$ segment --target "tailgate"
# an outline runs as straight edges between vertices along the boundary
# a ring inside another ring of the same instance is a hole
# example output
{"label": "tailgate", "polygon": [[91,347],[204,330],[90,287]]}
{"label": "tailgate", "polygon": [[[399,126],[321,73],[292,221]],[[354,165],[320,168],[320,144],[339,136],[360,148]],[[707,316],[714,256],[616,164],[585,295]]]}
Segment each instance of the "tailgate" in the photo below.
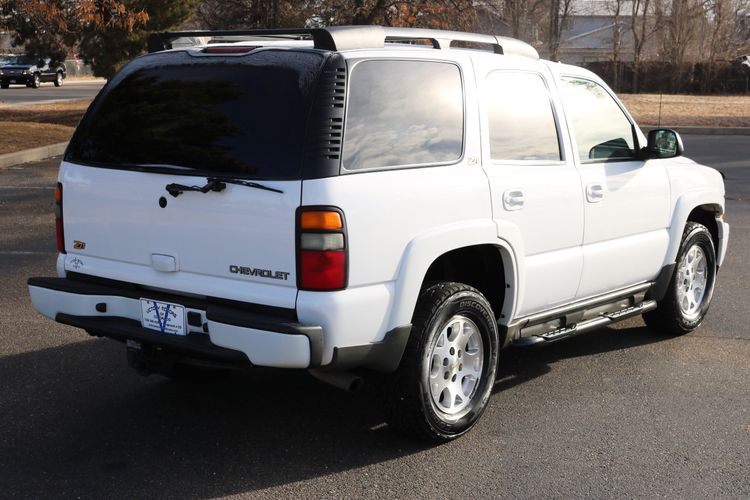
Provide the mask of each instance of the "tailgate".
{"label": "tailgate", "polygon": [[166,184],[204,185],[207,178],[98,168],[64,163],[61,170],[64,198],[63,206],[66,259],[66,270],[172,290],[293,309],[296,300],[295,211],[300,202],[301,181],[264,181],[262,185],[284,191],[280,193],[228,183],[222,192],[185,192],[174,198],[165,191]]}

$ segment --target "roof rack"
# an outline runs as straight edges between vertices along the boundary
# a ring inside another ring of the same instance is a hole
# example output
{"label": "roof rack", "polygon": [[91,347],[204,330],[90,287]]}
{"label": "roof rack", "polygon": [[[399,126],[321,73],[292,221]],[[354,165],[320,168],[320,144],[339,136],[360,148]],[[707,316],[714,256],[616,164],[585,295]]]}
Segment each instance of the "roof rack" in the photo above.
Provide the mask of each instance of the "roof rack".
{"label": "roof rack", "polygon": [[539,59],[538,53],[531,45],[513,38],[481,34],[429,29],[370,26],[335,26],[322,28],[230,30],[220,31],[201,31],[159,32],[151,34],[148,39],[148,52],[156,52],[171,49],[173,42],[181,38],[243,37],[247,39],[260,39],[299,40],[312,39],[316,49],[336,51],[356,49],[382,48],[387,41],[429,41],[435,49],[449,49],[452,42],[477,43],[491,46],[494,52],[499,54],[524,56],[534,59]]}

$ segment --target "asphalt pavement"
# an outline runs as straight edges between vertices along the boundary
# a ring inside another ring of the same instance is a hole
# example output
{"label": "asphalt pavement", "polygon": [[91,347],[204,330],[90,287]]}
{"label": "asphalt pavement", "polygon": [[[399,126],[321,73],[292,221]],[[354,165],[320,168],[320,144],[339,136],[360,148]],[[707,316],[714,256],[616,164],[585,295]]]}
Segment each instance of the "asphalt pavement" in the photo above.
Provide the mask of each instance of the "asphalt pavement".
{"label": "asphalt pavement", "polygon": [[93,99],[106,82],[104,80],[86,81],[79,81],[65,80],[61,87],[55,87],[53,83],[42,83],[40,87],[36,89],[30,88],[24,86],[12,85],[7,89],[0,89],[0,104],[17,105],[36,104],[48,102],[84,99]]}
{"label": "asphalt pavement", "polygon": [[353,395],[322,385],[303,372],[258,371],[198,385],[177,383],[155,376],[142,378],[126,366],[124,346],[111,340],[90,338],[82,331],[54,323],[33,312],[24,283],[29,276],[54,275],[55,252],[52,199],[58,159],[0,170],[0,365],[0,495],[4,497],[70,497],[199,498],[229,496],[280,497],[428,497],[432,498],[539,497],[590,497],[750,498],[750,329],[747,322],[750,245],[750,137],[685,136],[686,154],[725,172],[729,199],[726,219],[732,224],[731,242],[708,317],[701,329],[679,338],[669,338],[647,329],[639,318],[540,349],[505,351],[490,407],[472,433],[446,445],[430,447],[392,433],[383,422],[375,384],[367,384],[362,392]]}

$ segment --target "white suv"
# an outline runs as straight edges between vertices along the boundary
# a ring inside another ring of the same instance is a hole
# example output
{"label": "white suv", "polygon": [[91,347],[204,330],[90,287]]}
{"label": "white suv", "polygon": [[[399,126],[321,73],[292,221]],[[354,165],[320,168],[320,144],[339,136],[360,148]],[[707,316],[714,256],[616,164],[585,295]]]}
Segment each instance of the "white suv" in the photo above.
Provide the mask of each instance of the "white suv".
{"label": "white suv", "polygon": [[[59,278],[30,278],[28,287],[36,310],[56,321],[126,343],[130,363],[142,371],[174,374],[186,366],[257,366],[306,369],[321,379],[347,388],[357,385],[366,369],[385,372],[387,420],[395,427],[434,441],[449,440],[470,430],[488,403],[501,347],[546,344],[641,314],[651,327],[672,335],[691,331],[703,321],[726,249],[729,227],[724,221],[724,186],[720,173],[683,157],[679,136],[671,130],[653,130],[647,139],[606,84],[585,69],[540,60],[532,47],[516,40],[476,34],[366,26],[299,30],[161,33],[149,39],[151,54],[135,59],[104,87],[78,128],[61,165],[56,195]],[[202,46],[183,43],[202,36]]]}

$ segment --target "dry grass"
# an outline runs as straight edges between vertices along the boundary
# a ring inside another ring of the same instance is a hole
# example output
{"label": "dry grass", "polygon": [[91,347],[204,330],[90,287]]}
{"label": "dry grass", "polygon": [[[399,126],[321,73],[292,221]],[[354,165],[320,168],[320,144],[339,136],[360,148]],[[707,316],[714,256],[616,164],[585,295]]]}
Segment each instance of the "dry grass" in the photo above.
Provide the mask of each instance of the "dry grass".
{"label": "dry grass", "polygon": [[85,112],[92,100],[77,100],[75,101],[66,101],[54,103],[29,105],[20,106],[9,104],[0,104],[0,121],[18,121],[55,124],[75,127]]}
{"label": "dry grass", "polygon": [[[0,125],[3,131],[0,135],[0,154],[69,140],[77,124],[90,104],[91,100],[78,100],[47,104],[18,106],[0,104]],[[661,125],[735,127],[750,127],[750,96],[712,96],[662,95],[661,100]],[[660,96],[656,94],[622,94],[620,97],[640,125],[657,125],[659,118],[659,106]]]}
{"label": "dry grass", "polygon": [[69,140],[74,130],[74,127],[56,124],[52,124],[28,122],[20,122],[1,120],[0,125],[2,132],[0,135],[0,154],[13,152],[31,148],[49,145]]}
{"label": "dry grass", "polygon": [[80,100],[46,104],[20,106],[6,105],[0,105],[0,127],[3,131],[0,135],[0,154],[6,153],[68,141],[72,135],[77,124],[90,104],[91,100]]}
{"label": "dry grass", "polygon": [[750,96],[704,96],[682,95],[661,95],[661,117],[659,121],[659,112],[660,94],[622,94],[618,95],[640,125],[657,125],[660,120],[661,125],[671,126],[675,125],[690,126],[731,127],[750,127]]}

